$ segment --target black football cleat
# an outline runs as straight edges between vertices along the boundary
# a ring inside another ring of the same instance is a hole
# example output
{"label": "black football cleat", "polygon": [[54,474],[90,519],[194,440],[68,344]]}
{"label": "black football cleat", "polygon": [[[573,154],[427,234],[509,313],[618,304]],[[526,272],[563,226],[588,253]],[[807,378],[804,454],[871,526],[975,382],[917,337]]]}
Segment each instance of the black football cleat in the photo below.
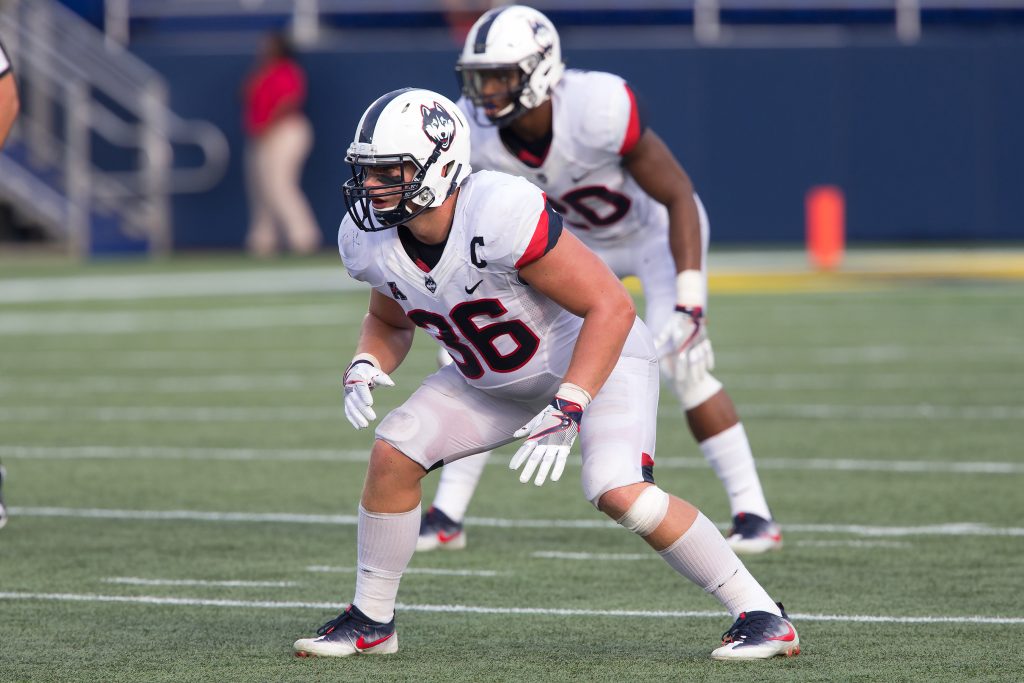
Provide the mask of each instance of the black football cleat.
{"label": "black football cleat", "polygon": [[782,613],[782,617],[763,611],[744,612],[722,636],[722,646],[713,651],[711,657],[717,660],[751,660],[766,659],[778,656],[792,657],[800,653],[799,638],[781,603],[777,603]]}

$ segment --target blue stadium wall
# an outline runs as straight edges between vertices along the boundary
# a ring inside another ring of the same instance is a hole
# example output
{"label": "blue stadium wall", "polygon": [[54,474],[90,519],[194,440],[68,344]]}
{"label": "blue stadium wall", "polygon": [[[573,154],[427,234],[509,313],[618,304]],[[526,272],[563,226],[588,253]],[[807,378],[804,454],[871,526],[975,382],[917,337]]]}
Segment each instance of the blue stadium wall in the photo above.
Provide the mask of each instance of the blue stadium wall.
{"label": "blue stadium wall", "polygon": [[[993,241],[1024,240],[1024,34],[1008,31],[963,32],[910,47],[882,42],[845,47],[587,50],[566,50],[570,67],[612,71],[628,78],[642,100],[647,123],[664,138],[689,172],[710,213],[715,243],[800,243],[803,239],[803,199],[808,188],[820,184],[838,184],[847,197],[847,231],[850,242]],[[311,90],[307,109],[316,130],[316,145],[304,171],[303,185],[329,242],[345,209],[339,189],[349,172],[342,158],[363,108],[381,93],[408,85],[429,87],[455,98],[454,50],[403,52],[306,52],[299,57],[309,74]],[[175,237],[178,248],[220,248],[241,246],[248,218],[242,171],[243,147],[237,90],[251,64],[251,54],[186,54],[166,48],[144,47],[135,50],[170,80],[174,108],[185,116],[209,119],[227,132],[233,156],[226,178],[211,192],[174,200]]]}

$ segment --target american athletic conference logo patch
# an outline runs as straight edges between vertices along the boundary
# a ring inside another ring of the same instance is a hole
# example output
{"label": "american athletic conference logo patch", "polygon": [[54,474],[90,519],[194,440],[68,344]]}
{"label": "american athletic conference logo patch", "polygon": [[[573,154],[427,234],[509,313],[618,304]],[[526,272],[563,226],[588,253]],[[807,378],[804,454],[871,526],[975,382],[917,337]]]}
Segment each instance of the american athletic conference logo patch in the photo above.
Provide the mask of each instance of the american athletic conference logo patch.
{"label": "american athletic conference logo patch", "polygon": [[436,144],[440,144],[442,150],[447,151],[450,147],[456,132],[455,121],[441,104],[435,101],[432,108],[421,104],[421,112],[423,119],[423,130],[427,137]]}

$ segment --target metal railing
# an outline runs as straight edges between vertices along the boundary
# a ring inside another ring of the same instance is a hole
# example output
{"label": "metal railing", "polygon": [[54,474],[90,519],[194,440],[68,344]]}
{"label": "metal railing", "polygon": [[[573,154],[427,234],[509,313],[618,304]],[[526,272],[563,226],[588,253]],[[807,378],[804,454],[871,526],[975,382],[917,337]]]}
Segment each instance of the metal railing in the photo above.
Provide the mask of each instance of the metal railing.
{"label": "metal railing", "polygon": [[920,40],[922,33],[922,16],[926,11],[941,10],[963,10],[974,11],[1015,9],[1024,10],[1024,0],[699,0],[693,0],[694,22],[694,34],[697,41],[706,44],[718,43],[723,37],[721,14],[728,11],[756,11],[761,12],[812,11],[824,14],[857,11],[893,11],[895,33],[901,42],[910,44]]}
{"label": "metal railing", "polygon": [[[26,146],[26,168],[16,170],[13,159],[0,157],[0,175],[5,195],[28,213],[47,219],[44,226],[66,241],[76,254],[88,251],[92,216],[98,212],[115,216],[126,235],[148,240],[151,253],[161,254],[171,250],[170,194],[208,190],[224,175],[229,155],[226,137],[209,122],[183,120],[168,108],[167,84],[160,74],[54,0],[0,0],[0,28],[17,76],[24,108],[14,136]],[[95,161],[94,141],[97,137],[114,147],[128,150],[133,159],[127,170],[101,169]],[[198,147],[204,157],[201,165],[182,169],[174,166],[174,145]],[[39,176],[53,177],[58,193],[50,187],[46,212],[25,208],[41,195]]]}
{"label": "metal railing", "polygon": [[[368,13],[415,13],[444,12],[454,10],[482,12],[497,5],[512,3],[502,0],[463,0],[459,3],[438,0],[105,0],[105,22],[108,38],[122,45],[129,44],[131,19],[234,17],[270,16],[289,19],[296,42],[303,46],[315,43],[318,37],[321,17],[325,15],[356,15]],[[910,44],[920,39],[922,30],[922,13],[929,10],[981,10],[1024,9],[1024,0],[528,0],[528,4],[542,11],[681,10],[693,12],[693,34],[698,43],[714,44],[723,39],[722,13],[735,10],[765,12],[812,11],[825,13],[864,10],[893,12],[895,32],[901,40]]]}

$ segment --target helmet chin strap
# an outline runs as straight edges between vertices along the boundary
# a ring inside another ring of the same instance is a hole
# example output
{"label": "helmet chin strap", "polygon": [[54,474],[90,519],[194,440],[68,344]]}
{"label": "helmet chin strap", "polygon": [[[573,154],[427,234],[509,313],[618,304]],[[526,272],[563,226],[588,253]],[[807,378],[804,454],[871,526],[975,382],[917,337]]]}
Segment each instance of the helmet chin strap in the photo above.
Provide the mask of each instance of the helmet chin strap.
{"label": "helmet chin strap", "polygon": [[381,209],[372,208],[373,214],[382,225],[392,227],[401,223],[406,218],[406,214],[410,214],[409,210],[400,204],[391,208]]}
{"label": "helmet chin strap", "polygon": [[[392,226],[396,226],[414,218],[430,207],[434,197],[433,191],[428,188],[422,188],[415,196],[408,199],[403,199],[398,202],[394,206],[380,209],[372,208],[373,212],[380,223]],[[410,208],[409,203],[419,205],[415,208]],[[423,202],[417,201],[422,198]]]}

